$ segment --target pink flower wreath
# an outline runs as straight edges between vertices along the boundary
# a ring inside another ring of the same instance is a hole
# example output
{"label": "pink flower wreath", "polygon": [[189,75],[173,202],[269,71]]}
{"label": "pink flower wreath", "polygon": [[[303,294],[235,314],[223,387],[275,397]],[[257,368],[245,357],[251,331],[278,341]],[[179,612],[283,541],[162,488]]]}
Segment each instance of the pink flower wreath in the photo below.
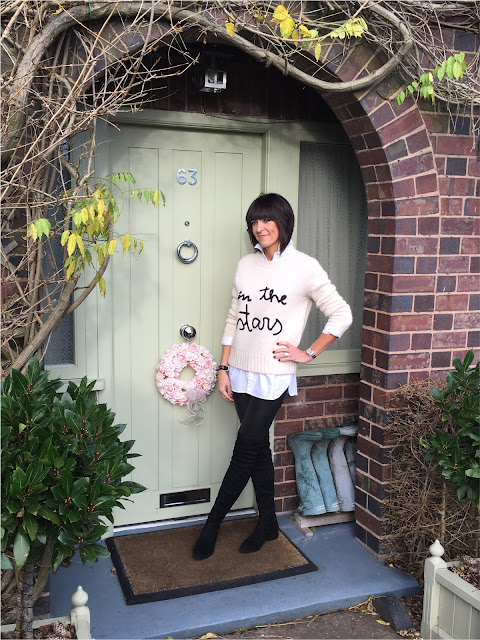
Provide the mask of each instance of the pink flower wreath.
{"label": "pink flower wreath", "polygon": [[[183,406],[196,400],[203,402],[214,388],[216,381],[216,363],[212,355],[206,348],[195,343],[189,344],[184,343],[173,345],[162,357],[157,367],[156,384],[162,396],[173,404]],[[180,373],[188,365],[196,371],[194,378],[188,381],[180,379]]]}

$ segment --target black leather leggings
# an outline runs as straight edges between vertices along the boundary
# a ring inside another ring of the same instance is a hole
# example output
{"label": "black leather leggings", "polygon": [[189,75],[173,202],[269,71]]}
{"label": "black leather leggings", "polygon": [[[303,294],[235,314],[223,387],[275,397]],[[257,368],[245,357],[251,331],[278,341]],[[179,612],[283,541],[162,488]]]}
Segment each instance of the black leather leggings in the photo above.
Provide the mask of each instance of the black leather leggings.
{"label": "black leather leggings", "polygon": [[269,444],[269,429],[272,422],[282,403],[287,391],[285,391],[280,397],[274,400],[266,400],[257,398],[245,393],[240,393],[234,392],[233,394],[236,411],[241,423],[238,434],[250,441],[265,444]]}
{"label": "black leather leggings", "polygon": [[207,520],[207,524],[214,524],[218,526],[232,506],[251,477],[253,481],[259,504],[273,503],[273,467],[269,442],[269,428],[283,400],[286,391],[281,397],[275,400],[262,400],[246,394],[234,393],[234,399],[237,412],[241,422],[230,464],[224,477],[215,502]]}

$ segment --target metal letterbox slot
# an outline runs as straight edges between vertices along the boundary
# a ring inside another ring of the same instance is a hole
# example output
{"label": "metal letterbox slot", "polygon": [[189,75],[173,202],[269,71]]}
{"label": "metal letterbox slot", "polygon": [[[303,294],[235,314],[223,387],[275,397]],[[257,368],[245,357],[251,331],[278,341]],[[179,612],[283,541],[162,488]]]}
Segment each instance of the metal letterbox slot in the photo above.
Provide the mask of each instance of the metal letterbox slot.
{"label": "metal letterbox slot", "polygon": [[160,508],[164,508],[178,506],[208,502],[210,502],[210,488],[206,489],[196,489],[171,493],[163,494],[160,495]]}

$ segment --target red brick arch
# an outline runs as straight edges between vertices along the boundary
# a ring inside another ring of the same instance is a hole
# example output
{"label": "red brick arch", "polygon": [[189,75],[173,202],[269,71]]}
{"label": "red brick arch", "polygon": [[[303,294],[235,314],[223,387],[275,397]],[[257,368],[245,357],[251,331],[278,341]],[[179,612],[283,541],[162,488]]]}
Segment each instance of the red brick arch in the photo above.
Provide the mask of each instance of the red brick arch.
{"label": "red brick arch", "polygon": [[[393,389],[414,379],[428,377],[432,366],[432,339],[439,244],[439,184],[434,152],[425,121],[416,102],[407,99],[400,108],[390,96],[401,86],[401,80],[393,73],[377,86],[359,94],[333,94],[324,96],[349,136],[361,168],[367,196],[369,223],[368,251],[365,284],[357,471],[356,536],[376,553],[383,553],[381,516],[390,474],[388,455],[391,445],[384,428],[388,413],[388,403]],[[331,48],[329,69],[338,79],[349,81],[375,70],[384,62],[365,43],[354,49],[347,58],[337,64],[335,46]]]}

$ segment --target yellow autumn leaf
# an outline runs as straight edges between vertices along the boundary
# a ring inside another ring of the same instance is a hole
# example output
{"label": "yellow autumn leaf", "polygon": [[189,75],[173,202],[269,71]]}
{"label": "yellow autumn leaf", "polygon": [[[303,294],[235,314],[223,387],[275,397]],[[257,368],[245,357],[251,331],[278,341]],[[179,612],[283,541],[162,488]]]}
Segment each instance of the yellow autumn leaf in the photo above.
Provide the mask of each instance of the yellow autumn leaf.
{"label": "yellow autumn leaf", "polygon": [[121,242],[123,247],[124,253],[128,252],[129,248],[130,250],[131,242],[132,242],[129,234],[127,233],[122,236],[121,237]]}
{"label": "yellow autumn leaf", "polygon": [[109,255],[112,255],[114,253],[117,242],[117,240],[111,240],[108,247],[108,251]]}
{"label": "yellow autumn leaf", "polygon": [[211,632],[209,632],[200,637],[200,640],[208,640],[216,638],[218,638],[218,637],[215,633]]}
{"label": "yellow autumn leaf", "polygon": [[99,268],[101,268],[104,262],[105,256],[101,250],[99,250],[98,253],[98,262]]}
{"label": "yellow autumn leaf", "polygon": [[86,233],[90,236],[92,236],[94,232],[94,225],[92,224],[88,224],[86,228]]}
{"label": "yellow autumn leaf", "polygon": [[61,240],[61,246],[65,246],[66,243],[70,235],[70,230],[66,230],[62,233]]}
{"label": "yellow autumn leaf", "polygon": [[95,217],[95,208],[93,204],[90,204],[89,207],[89,215],[91,220],[93,221]]}
{"label": "yellow autumn leaf", "polygon": [[88,221],[89,217],[89,213],[87,208],[85,206],[81,211],[81,216],[82,222],[86,224]]}
{"label": "yellow autumn leaf", "polygon": [[291,35],[295,27],[295,23],[293,19],[289,17],[284,20],[280,23],[280,32],[282,36],[282,37],[287,38]]}
{"label": "yellow autumn leaf", "polygon": [[101,277],[98,282],[100,292],[103,297],[105,297],[106,291],[106,285],[105,281],[103,277]]}
{"label": "yellow autumn leaf", "polygon": [[74,272],[76,267],[76,262],[74,259],[69,265],[67,269],[66,275],[66,279],[68,280]]}
{"label": "yellow autumn leaf", "polygon": [[105,212],[105,204],[103,198],[99,198],[97,203],[98,215],[101,217],[103,217]]}
{"label": "yellow autumn leaf", "polygon": [[378,619],[375,621],[379,624],[386,626],[390,626],[390,623],[380,619]]}
{"label": "yellow autumn leaf", "polygon": [[299,36],[299,32],[298,30],[294,30],[292,33],[292,38],[295,43],[296,46],[298,46]]}
{"label": "yellow autumn leaf", "polygon": [[77,241],[77,237],[78,237],[76,233],[72,233],[69,238],[68,240],[67,247],[67,252],[70,257],[75,249]]}
{"label": "yellow autumn leaf", "polygon": [[[152,201],[154,205],[158,205],[160,200],[160,195],[158,190],[155,190],[153,194]],[[230,35],[232,35],[231,33]]]}
{"label": "yellow autumn leaf", "polygon": [[83,240],[81,236],[79,235],[78,234],[76,240],[78,248],[79,249],[82,256],[83,257],[85,257],[85,252]]}
{"label": "yellow autumn leaf", "polygon": [[35,242],[37,240],[38,236],[37,228],[36,227],[34,223],[32,221],[29,226],[29,234]]}
{"label": "yellow autumn leaf", "polygon": [[280,23],[286,19],[290,17],[288,10],[282,5],[278,5],[280,6],[277,6],[273,14],[272,21],[276,23]]}
{"label": "yellow autumn leaf", "polygon": [[300,25],[299,29],[301,34],[305,36],[310,36],[310,30],[306,27],[304,25]]}
{"label": "yellow autumn leaf", "polygon": [[226,30],[229,35],[231,36],[235,35],[235,28],[233,23],[231,22],[226,22],[225,25]]}
{"label": "yellow autumn leaf", "polygon": [[317,44],[315,47],[315,58],[317,62],[320,59],[321,55],[321,45],[322,44],[318,43]]}
{"label": "yellow autumn leaf", "polygon": [[363,32],[363,29],[361,25],[357,23],[356,22],[353,26],[353,35],[358,38],[359,36],[360,38]]}

